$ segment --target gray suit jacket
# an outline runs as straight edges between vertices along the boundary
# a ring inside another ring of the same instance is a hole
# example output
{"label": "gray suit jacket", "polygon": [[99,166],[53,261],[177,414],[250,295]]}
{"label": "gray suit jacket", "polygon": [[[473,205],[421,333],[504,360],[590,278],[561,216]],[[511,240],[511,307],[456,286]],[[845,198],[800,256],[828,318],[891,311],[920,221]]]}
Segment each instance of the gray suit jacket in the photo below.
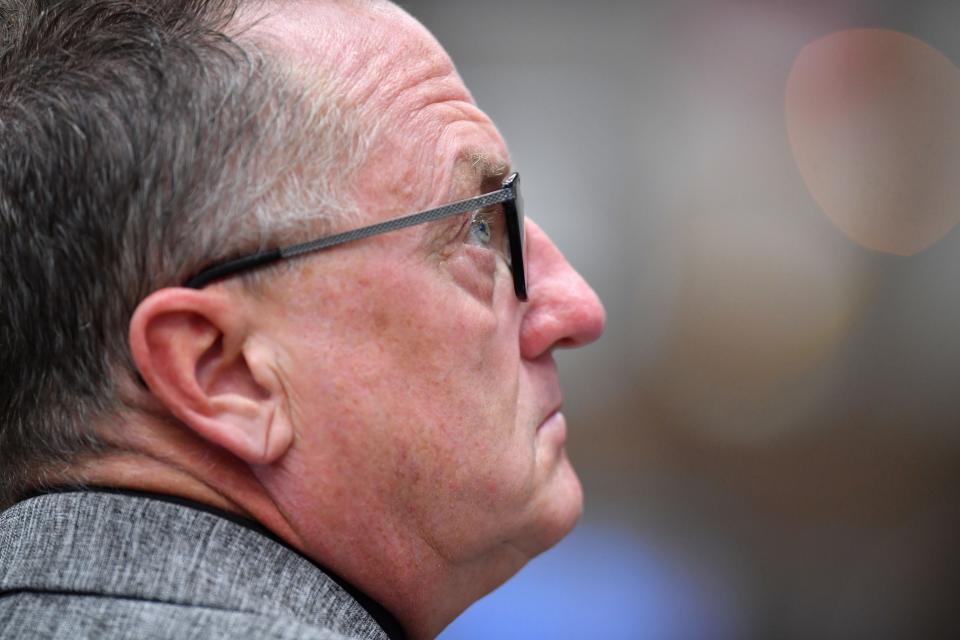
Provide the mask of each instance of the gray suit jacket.
{"label": "gray suit jacket", "polygon": [[369,613],[339,585],[309,561],[283,545],[247,527],[202,510],[141,496],[94,492],[45,494],[25,501],[0,514],[0,638],[49,638],[73,640],[83,638],[227,638],[343,640],[350,639],[389,640],[385,633]]}

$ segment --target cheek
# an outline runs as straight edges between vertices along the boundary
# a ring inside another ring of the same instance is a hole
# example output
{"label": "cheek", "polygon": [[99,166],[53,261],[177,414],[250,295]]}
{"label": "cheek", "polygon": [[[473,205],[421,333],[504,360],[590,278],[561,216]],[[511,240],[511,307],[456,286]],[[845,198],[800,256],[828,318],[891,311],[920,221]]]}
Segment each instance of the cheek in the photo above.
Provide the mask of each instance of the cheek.
{"label": "cheek", "polygon": [[462,247],[444,263],[446,270],[455,286],[459,289],[459,295],[465,293],[488,309],[493,309],[495,302],[496,286],[502,274],[498,274],[500,260],[494,252],[480,247],[466,245]]}
{"label": "cheek", "polygon": [[[380,328],[382,369],[381,407],[390,406],[390,433],[383,434],[397,453],[390,465],[413,482],[403,487],[410,502],[422,502],[431,513],[437,511],[438,492],[454,510],[464,504],[477,505],[483,512],[494,509],[509,494],[521,494],[530,483],[532,468],[532,438],[529,429],[518,416],[519,370],[519,342],[509,324],[500,320],[492,305],[458,289],[449,288],[395,302],[404,312],[384,318]],[[472,277],[482,298],[493,298],[493,278],[476,275],[476,266],[470,258],[464,278]]]}
{"label": "cheek", "polygon": [[[485,251],[477,248],[476,255],[466,255],[450,267],[456,286],[435,272],[419,280],[396,277],[395,271],[413,272],[417,265],[397,269],[365,280],[358,278],[348,306],[337,311],[337,323],[321,317],[322,330],[312,337],[293,325],[288,330],[299,338],[288,350],[296,363],[287,376],[295,387],[303,421],[340,418],[358,428],[392,441],[439,449],[432,454],[450,456],[452,451],[490,450],[492,442],[513,441],[519,371],[518,339],[509,324],[500,321],[493,304],[495,278],[478,267],[496,270],[496,260]],[[429,457],[429,451],[409,452],[412,460],[420,453]],[[463,295],[465,286],[471,287],[471,295]]]}
{"label": "cheek", "polygon": [[[494,283],[510,280],[481,272],[486,251],[477,249],[478,256],[467,254],[447,271],[454,279],[434,271],[418,281],[406,270],[404,280],[388,272],[367,280],[359,279],[351,303],[321,335],[301,342],[294,354],[306,376],[289,376],[296,388],[298,411],[295,419],[306,459],[322,461],[324,480],[354,494],[355,500],[385,508],[435,534],[436,540],[469,540],[470,532],[511,517],[525,505],[534,488],[534,428],[518,403],[520,383],[519,344],[515,320],[502,318],[512,289]],[[496,257],[490,255],[489,270],[497,269]]]}
{"label": "cheek", "polygon": [[490,320],[490,308],[466,303],[459,322],[447,322],[457,328],[448,334],[438,325],[433,335],[447,337],[450,348],[435,347],[430,369],[439,375],[429,375],[410,383],[408,403],[397,408],[411,419],[395,450],[404,452],[393,460],[397,476],[409,481],[396,486],[421,531],[429,532],[436,546],[451,544],[448,554],[473,553],[471,540],[484,545],[510,527],[509,523],[525,512],[536,485],[534,426],[518,409],[519,383],[519,343],[508,327]]}

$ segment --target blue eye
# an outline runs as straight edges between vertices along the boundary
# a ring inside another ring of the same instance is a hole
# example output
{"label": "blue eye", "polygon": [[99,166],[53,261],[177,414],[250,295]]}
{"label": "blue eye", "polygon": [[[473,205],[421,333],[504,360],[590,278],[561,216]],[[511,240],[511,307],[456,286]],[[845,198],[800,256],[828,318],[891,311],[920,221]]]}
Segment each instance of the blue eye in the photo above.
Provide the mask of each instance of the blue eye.
{"label": "blue eye", "polygon": [[492,239],[493,231],[491,223],[488,217],[484,213],[480,212],[473,216],[470,223],[469,233],[471,240],[483,246],[489,246]]}

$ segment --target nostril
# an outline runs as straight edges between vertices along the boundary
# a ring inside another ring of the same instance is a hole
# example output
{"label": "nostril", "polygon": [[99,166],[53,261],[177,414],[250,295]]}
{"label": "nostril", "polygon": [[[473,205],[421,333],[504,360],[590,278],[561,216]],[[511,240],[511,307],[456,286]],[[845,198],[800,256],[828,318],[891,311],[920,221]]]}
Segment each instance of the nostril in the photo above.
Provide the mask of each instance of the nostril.
{"label": "nostril", "polygon": [[592,290],[562,285],[557,287],[543,287],[531,295],[531,304],[524,316],[521,328],[521,351],[524,358],[535,358],[553,349],[574,348],[588,344],[601,336],[605,323],[605,310]]}

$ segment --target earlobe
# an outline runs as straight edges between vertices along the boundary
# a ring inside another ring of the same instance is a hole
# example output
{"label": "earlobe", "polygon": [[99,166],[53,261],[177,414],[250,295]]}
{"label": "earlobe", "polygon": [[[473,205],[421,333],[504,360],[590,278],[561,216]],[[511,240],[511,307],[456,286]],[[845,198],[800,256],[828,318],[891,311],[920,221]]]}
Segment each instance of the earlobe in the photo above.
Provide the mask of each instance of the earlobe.
{"label": "earlobe", "polygon": [[280,458],[292,443],[293,431],[285,408],[283,389],[274,373],[269,350],[260,345],[239,304],[222,291],[167,288],[153,293],[138,306],[130,322],[129,341],[134,361],[151,392],[178,420],[206,441],[225,449],[251,465],[269,464]]}

